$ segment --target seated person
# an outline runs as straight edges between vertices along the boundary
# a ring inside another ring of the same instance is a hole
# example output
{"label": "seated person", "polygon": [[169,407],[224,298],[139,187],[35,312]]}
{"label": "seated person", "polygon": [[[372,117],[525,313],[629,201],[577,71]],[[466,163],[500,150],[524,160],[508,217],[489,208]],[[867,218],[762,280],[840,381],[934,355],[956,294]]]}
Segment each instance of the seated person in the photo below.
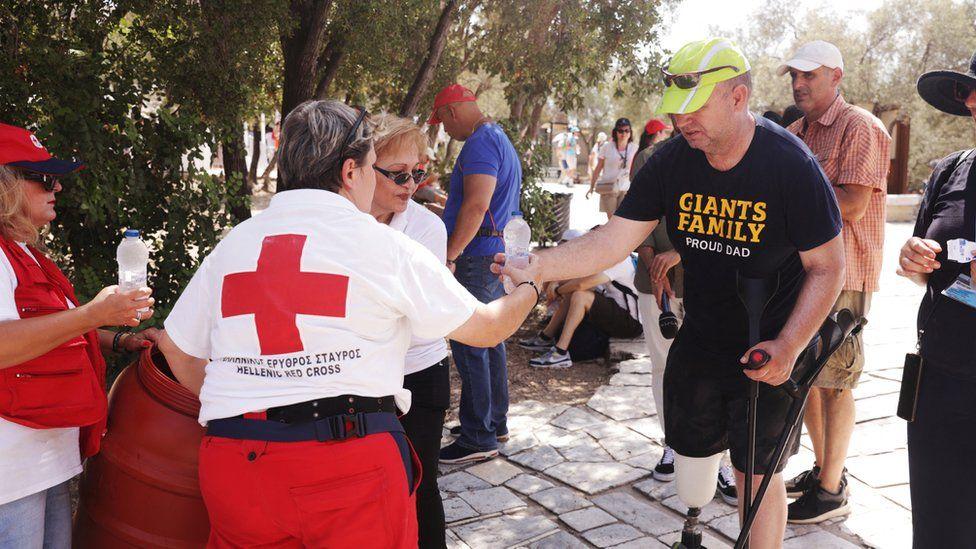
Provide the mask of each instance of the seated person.
{"label": "seated person", "polygon": [[573,365],[568,349],[574,333],[585,317],[596,327],[610,337],[633,338],[640,336],[642,332],[633,280],[635,269],[633,260],[629,257],[604,272],[547,286],[547,297],[550,302],[557,301],[557,308],[545,328],[536,336],[518,341],[521,347],[535,351],[543,351],[544,354],[530,360],[530,366],[540,368],[567,368]]}

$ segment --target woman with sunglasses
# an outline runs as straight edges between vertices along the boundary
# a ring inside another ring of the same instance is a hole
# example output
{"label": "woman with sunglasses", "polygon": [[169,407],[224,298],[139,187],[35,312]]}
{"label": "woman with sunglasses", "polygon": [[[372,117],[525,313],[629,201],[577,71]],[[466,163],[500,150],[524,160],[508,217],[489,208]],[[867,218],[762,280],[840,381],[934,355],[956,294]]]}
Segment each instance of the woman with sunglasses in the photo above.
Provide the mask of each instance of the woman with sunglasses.
{"label": "woman with sunglasses", "polygon": [[630,171],[633,159],[637,151],[637,146],[633,142],[631,123],[628,118],[619,118],[616,122],[609,141],[599,151],[597,164],[591,175],[590,187],[586,195],[587,199],[595,190],[600,196],[599,210],[607,214],[608,219],[614,214],[630,187]]}
{"label": "woman with sunglasses", "polygon": [[[450,367],[446,340],[442,338],[429,339],[413,337],[406,356],[403,387],[411,392],[412,400],[409,412],[400,419],[422,466],[422,479],[417,491],[416,503],[420,548],[446,548],[444,511],[436,479],[441,436],[446,412],[450,404]],[[445,225],[438,216],[410,198],[426,176],[421,163],[427,148],[427,139],[419,127],[411,121],[391,114],[383,114],[374,118],[376,187],[370,212],[379,222],[403,233],[432,252],[441,263],[446,263],[447,234]]]}
{"label": "woman with sunglasses", "polygon": [[118,294],[114,286],[107,287],[85,305],[79,302],[69,281],[47,256],[40,232],[55,218],[55,197],[62,187],[57,177],[81,169],[81,164],[52,158],[33,134],[22,128],[0,124],[0,547],[70,547],[71,530],[68,481],[81,471],[81,460],[97,452],[105,426],[106,411],[104,350],[140,350],[156,337],[153,328],[136,334],[100,330],[102,326],[135,326],[152,315],[152,310],[140,316],[138,309],[153,305],[147,289]]}
{"label": "woman with sunglasses", "polygon": [[[908,451],[913,522],[914,547],[918,549],[973,546],[970,520],[976,515],[976,478],[972,473],[972,457],[976,452],[976,345],[976,309],[942,293],[964,275],[976,281],[976,262],[949,253],[949,242],[957,239],[976,240],[976,149],[952,153],[938,162],[928,182],[912,236],[900,251],[898,274],[926,287],[918,312],[918,370],[907,369],[903,377],[902,395],[915,395],[914,400],[899,402],[899,409],[914,409],[914,417],[908,425]],[[933,107],[948,114],[976,119],[976,58],[974,54],[967,73],[945,70],[926,72],[917,81],[919,95]]]}

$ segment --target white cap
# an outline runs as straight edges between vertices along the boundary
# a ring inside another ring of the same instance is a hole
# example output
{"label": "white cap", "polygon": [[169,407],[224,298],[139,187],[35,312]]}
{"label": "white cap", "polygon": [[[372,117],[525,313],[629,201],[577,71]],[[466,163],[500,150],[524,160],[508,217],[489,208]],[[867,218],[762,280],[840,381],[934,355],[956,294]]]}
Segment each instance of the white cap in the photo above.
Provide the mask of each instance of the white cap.
{"label": "white cap", "polygon": [[822,66],[830,68],[839,68],[843,70],[844,66],[841,52],[836,46],[826,41],[816,40],[801,46],[788,61],[778,67],[777,74],[784,75],[792,68],[804,72],[812,71]]}
{"label": "white cap", "polygon": [[569,229],[564,231],[562,235],[561,241],[568,241],[580,237],[585,233],[583,231],[576,229]]}

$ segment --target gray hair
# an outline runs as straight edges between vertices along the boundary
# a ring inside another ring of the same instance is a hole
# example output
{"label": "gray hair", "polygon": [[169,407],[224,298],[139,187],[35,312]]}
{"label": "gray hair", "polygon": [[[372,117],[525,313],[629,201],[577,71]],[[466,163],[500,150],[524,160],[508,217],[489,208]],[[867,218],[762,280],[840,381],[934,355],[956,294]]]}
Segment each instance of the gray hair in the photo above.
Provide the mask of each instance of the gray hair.
{"label": "gray hair", "polygon": [[730,92],[736,87],[740,85],[744,85],[751,94],[753,87],[751,71],[746,71],[738,75],[723,82],[727,87],[727,90]]}
{"label": "gray hair", "polygon": [[361,164],[373,145],[368,119],[364,120],[356,131],[357,135],[348,138],[348,144],[343,148],[343,143],[359,115],[356,110],[340,102],[332,100],[315,100],[304,102],[293,109],[283,121],[278,167],[278,191],[300,189],[319,189],[337,192],[341,187],[341,167],[345,160],[350,158]]}

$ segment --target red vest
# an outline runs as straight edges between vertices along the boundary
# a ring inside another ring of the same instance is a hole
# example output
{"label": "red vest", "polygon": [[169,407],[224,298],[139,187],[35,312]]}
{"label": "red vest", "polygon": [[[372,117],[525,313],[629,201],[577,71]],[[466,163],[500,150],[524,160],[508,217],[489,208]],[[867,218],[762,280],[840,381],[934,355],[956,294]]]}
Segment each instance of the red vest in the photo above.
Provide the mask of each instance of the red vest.
{"label": "red vest", "polygon": [[[93,331],[73,338],[38,357],[14,366],[0,369],[0,417],[25,426],[38,429],[51,428],[81,427],[81,450],[83,458],[97,453],[101,437],[105,429],[107,405],[104,389],[106,367],[99,348],[97,332]],[[56,265],[36,249],[29,248],[34,260],[19,245],[0,236],[0,247],[6,255],[16,276],[17,282],[14,298],[20,317],[25,319],[68,310],[67,301],[78,304],[72,285]]]}

